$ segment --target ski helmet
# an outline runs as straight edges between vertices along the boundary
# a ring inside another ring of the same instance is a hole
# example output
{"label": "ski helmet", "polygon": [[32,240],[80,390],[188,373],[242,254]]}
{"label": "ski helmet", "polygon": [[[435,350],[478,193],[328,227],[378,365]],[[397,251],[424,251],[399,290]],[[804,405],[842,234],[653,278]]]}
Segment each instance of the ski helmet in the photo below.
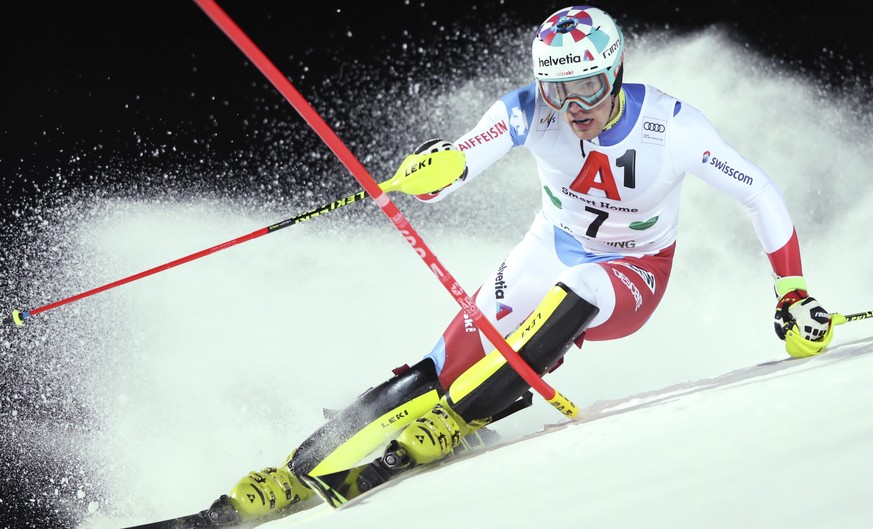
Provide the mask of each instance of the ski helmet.
{"label": "ski helmet", "polygon": [[532,44],[533,71],[541,94],[547,104],[557,110],[565,111],[573,101],[586,109],[592,109],[604,101],[611,94],[617,94],[621,85],[622,66],[624,55],[624,40],[621,30],[610,16],[600,9],[587,6],[571,6],[555,12],[540,25]]}

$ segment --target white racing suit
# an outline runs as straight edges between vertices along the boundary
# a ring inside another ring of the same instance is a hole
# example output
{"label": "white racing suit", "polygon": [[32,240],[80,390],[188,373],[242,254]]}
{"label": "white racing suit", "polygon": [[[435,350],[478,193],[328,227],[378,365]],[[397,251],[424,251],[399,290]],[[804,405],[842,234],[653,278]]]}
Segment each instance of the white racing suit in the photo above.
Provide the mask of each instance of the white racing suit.
{"label": "white racing suit", "polygon": [[[767,175],[726,143],[699,110],[648,85],[624,84],[621,117],[593,141],[578,140],[562,116],[543,102],[534,83],[505,95],[491,107],[477,125],[454,143],[467,157],[468,175],[435,195],[419,195],[423,201],[442,200],[465,185],[515,147],[526,147],[536,160],[542,191],[542,208],[525,236],[485,281],[476,295],[476,304],[505,336],[526,318],[552,286],[559,281],[600,310],[584,334],[586,340],[606,340],[624,337],[638,330],[648,320],[664,294],[670,274],[677,231],[681,185],[688,172],[736,200],[749,212],[755,231],[778,276],[803,275],[795,230],[781,193]],[[493,347],[470,319],[459,312],[428,356],[435,362],[443,386],[448,387],[454,379]]]}

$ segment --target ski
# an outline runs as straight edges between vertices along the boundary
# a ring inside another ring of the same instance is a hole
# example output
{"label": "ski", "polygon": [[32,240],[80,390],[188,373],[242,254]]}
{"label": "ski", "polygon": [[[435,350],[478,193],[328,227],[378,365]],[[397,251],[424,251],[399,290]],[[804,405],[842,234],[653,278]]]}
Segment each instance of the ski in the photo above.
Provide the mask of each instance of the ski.
{"label": "ski", "polygon": [[248,522],[243,522],[236,511],[232,506],[227,496],[223,495],[207,509],[192,514],[125,528],[122,529],[217,529],[229,528],[242,529],[250,529],[269,520],[264,519]]}
{"label": "ski", "polygon": [[[382,456],[368,463],[331,474],[316,476],[304,475],[300,479],[309,487],[327,504],[336,508],[402,474],[406,474],[411,470],[422,470],[439,466],[483,450],[499,445],[499,436],[496,432],[483,428],[443,461],[431,465],[415,466],[405,451],[395,440],[390,443]],[[301,511],[302,504],[294,504],[283,510],[266,517],[246,522],[242,521],[225,494],[213,503],[210,508],[193,514],[124,528],[123,529],[251,529],[261,524]]]}
{"label": "ski", "polygon": [[193,514],[135,526],[127,527],[123,529],[196,529],[204,527],[209,527],[208,519],[205,514],[208,511],[202,511]]}
{"label": "ski", "polygon": [[380,486],[401,476],[406,476],[415,472],[433,469],[501,445],[499,435],[494,431],[482,429],[444,459],[438,462],[420,466],[416,464],[396,440],[390,442],[382,456],[378,457],[370,462],[338,472],[316,476],[305,475],[300,478],[322,498],[324,502],[335,508],[339,508],[365,493],[369,492]]}
{"label": "ski", "polygon": [[[299,478],[315,492],[326,503],[335,508],[339,508],[361,495],[372,490],[401,475],[407,475],[414,471],[432,469],[500,445],[500,437],[498,433],[487,428],[482,428],[464,439],[460,446],[456,447],[449,456],[438,462],[418,467],[396,440],[391,441],[381,456],[368,463],[333,473],[320,475],[304,475]],[[493,423],[519,410],[531,406],[532,394],[529,390],[512,405],[492,419]]]}
{"label": "ski", "polygon": [[[463,439],[461,445],[443,460],[432,464],[416,466],[396,440],[391,441],[382,455],[371,462],[334,473],[318,476],[304,475],[299,478],[315,492],[318,497],[330,506],[337,508],[365,493],[399,476],[434,468],[471,456],[503,444],[498,433],[487,428],[482,428]],[[243,522],[227,497],[223,495],[207,509],[193,514],[135,526],[125,527],[121,529],[251,529],[261,524],[310,508],[308,500],[287,507],[266,517]],[[527,392],[503,413],[497,415],[492,422],[531,405],[532,393]]]}
{"label": "ski", "polygon": [[340,507],[360,495],[374,489],[395,477],[412,469],[415,465],[406,452],[396,441],[391,441],[384,454],[370,462],[359,466],[333,473],[316,476],[308,475],[303,476],[302,480],[311,488],[328,504],[335,508]]}
{"label": "ski", "polygon": [[252,529],[261,524],[265,523],[275,518],[261,519],[249,522],[236,521],[212,522],[206,514],[209,511],[200,511],[200,512],[184,516],[133,526],[121,528],[124,529],[222,529],[228,528],[239,529]]}

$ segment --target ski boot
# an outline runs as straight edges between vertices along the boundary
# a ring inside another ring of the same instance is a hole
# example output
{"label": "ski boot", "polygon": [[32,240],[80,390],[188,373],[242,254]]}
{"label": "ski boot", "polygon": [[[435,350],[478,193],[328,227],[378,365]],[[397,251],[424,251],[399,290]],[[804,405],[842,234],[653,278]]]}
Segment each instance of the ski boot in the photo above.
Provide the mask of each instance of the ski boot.
{"label": "ski boot", "polygon": [[462,452],[483,446],[491,442],[496,442],[497,434],[484,428],[490,420],[479,420],[468,423],[452,410],[444,399],[438,405],[404,429],[399,436],[388,445],[382,456],[367,466],[356,476],[355,483],[360,494],[386,482],[397,475],[419,465],[423,465],[437,461],[457,451]]}
{"label": "ski boot", "polygon": [[381,456],[365,464],[332,473],[316,475],[305,474],[301,476],[304,482],[332,507],[339,507],[367,492],[416,467],[437,461],[449,455],[477,449],[497,443],[500,435],[484,426],[497,419],[530,405],[530,397],[521,399],[493,419],[466,421],[450,408],[445,398],[432,409],[404,428],[399,437],[390,442]]}
{"label": "ski boot", "polygon": [[492,431],[487,433],[491,435],[472,435],[470,442],[461,442],[466,436],[483,428],[489,421],[484,420],[468,423],[453,411],[444,400],[404,429],[398,438],[390,442],[382,455],[369,463],[341,471],[317,476],[304,475],[303,480],[326,502],[334,507],[338,507],[359,496],[418,466],[434,462],[452,453],[455,449],[466,450],[486,445],[498,435]]}
{"label": "ski boot", "polygon": [[427,464],[439,460],[453,452],[455,448],[462,444],[462,440],[468,435],[485,426],[491,420],[478,420],[468,423],[449,407],[444,398],[441,403],[437,405],[430,411],[405,428],[396,440],[416,465]]}
{"label": "ski boot", "polygon": [[209,529],[230,528],[249,529],[266,522],[310,508],[320,504],[316,496],[314,501],[306,501],[315,496],[314,491],[301,483],[291,472],[288,467],[290,456],[281,468],[269,467],[257,472],[252,472],[238,482],[228,494],[220,496],[209,508],[193,514],[126,528],[130,529]]}
{"label": "ski boot", "polygon": [[278,513],[282,516],[303,510],[309,507],[301,505],[304,501],[313,496],[313,491],[301,483],[288,468],[288,463],[293,455],[293,452],[282,467],[268,467],[256,472],[251,472],[234,486],[227,496],[227,500],[238,514],[242,522],[267,517]]}

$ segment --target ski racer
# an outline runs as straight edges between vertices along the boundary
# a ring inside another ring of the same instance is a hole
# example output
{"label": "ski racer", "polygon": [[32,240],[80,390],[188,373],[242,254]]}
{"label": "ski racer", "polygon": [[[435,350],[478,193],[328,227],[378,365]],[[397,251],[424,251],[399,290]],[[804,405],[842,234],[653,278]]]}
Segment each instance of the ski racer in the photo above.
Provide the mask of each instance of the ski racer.
{"label": "ski racer", "polygon": [[[557,367],[574,342],[620,339],[641,329],[661,301],[670,277],[676,239],[681,187],[687,172],[740,203],[748,213],[774,274],[776,298],[775,331],[792,357],[817,355],[831,342],[833,329],[828,312],[807,292],[796,231],[781,193],[769,176],[729,145],[698,109],[651,86],[623,83],[624,37],[615,20],[598,7],[572,6],[554,12],[539,27],[532,42],[533,82],[504,95],[489,108],[474,127],[453,142],[434,139],[420,146],[417,154],[454,148],[465,153],[466,167],[449,186],[417,197],[427,203],[446,199],[517,146],[527,148],[535,159],[542,192],[542,206],[525,236],[485,280],[475,296],[476,305],[536,373],[545,374]],[[356,466],[367,455],[386,446],[383,459],[405,467],[430,463],[479,438],[482,427],[521,407],[529,387],[462,310],[453,318],[431,352],[412,366],[399,369],[392,378],[366,392],[336,414],[292,452],[283,465],[251,473],[200,515],[205,526],[220,526],[287,515],[305,507],[313,495],[312,480]]]}

